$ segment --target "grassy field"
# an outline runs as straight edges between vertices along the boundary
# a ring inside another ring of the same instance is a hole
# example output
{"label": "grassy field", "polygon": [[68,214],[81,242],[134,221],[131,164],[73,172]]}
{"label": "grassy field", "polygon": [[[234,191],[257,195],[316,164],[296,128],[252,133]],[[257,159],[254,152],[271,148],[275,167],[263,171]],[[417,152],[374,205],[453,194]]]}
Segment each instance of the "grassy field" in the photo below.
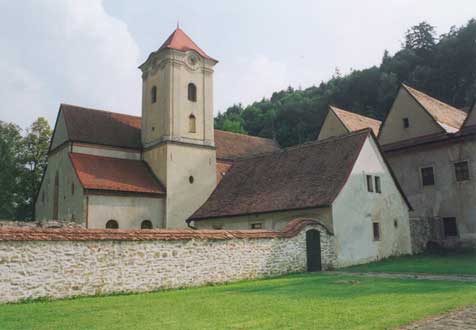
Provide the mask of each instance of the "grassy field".
{"label": "grassy field", "polygon": [[421,273],[444,274],[476,275],[476,253],[469,253],[465,254],[459,254],[439,256],[437,255],[424,255],[408,256],[395,258],[391,258],[378,262],[346,268],[340,270],[352,272],[378,272],[401,273]]}
{"label": "grassy field", "polygon": [[8,305],[0,305],[0,329],[69,329],[181,329],[273,329],[348,329],[375,330],[390,329],[403,324],[465,305],[476,304],[476,283],[382,279],[321,274],[302,274],[267,280],[244,282],[227,285],[132,295],[84,298],[46,302],[37,302]]}

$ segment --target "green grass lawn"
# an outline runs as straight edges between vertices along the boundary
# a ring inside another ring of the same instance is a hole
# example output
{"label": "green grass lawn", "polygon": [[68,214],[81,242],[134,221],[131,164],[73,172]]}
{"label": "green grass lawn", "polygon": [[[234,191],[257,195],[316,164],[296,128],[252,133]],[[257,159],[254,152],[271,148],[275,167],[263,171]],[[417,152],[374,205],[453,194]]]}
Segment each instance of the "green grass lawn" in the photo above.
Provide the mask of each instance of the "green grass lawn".
{"label": "green grass lawn", "polygon": [[342,271],[357,272],[378,272],[401,273],[421,273],[444,274],[476,275],[476,253],[468,253],[464,254],[450,254],[442,256],[436,255],[428,255],[424,254],[420,255],[391,258],[378,262],[341,269]]}
{"label": "green grass lawn", "polygon": [[476,304],[476,283],[382,279],[321,274],[302,274],[273,279],[244,282],[227,285],[160,292],[145,294],[83,298],[46,302],[0,305],[0,329],[69,329],[178,329],[182,330],[193,329],[301,329],[350,329],[375,330],[390,329],[409,322],[462,306]]}

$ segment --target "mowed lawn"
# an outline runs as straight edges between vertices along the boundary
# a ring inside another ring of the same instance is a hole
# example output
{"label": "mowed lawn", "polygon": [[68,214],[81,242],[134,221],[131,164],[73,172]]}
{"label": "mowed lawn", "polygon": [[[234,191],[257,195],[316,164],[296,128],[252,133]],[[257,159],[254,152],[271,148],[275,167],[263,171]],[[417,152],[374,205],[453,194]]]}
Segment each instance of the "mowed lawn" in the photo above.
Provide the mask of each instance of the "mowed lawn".
{"label": "mowed lawn", "polygon": [[399,325],[462,306],[476,304],[476,283],[382,279],[321,274],[301,274],[279,278],[199,288],[167,291],[145,294],[83,298],[46,302],[0,305],[0,329],[109,329],[261,329],[314,329],[352,329],[373,330],[392,329]]}
{"label": "mowed lawn", "polygon": [[351,272],[377,272],[400,273],[420,273],[447,274],[476,275],[476,252],[471,253],[440,255],[434,255],[424,254],[420,255],[391,258],[378,262],[345,268],[340,270]]}

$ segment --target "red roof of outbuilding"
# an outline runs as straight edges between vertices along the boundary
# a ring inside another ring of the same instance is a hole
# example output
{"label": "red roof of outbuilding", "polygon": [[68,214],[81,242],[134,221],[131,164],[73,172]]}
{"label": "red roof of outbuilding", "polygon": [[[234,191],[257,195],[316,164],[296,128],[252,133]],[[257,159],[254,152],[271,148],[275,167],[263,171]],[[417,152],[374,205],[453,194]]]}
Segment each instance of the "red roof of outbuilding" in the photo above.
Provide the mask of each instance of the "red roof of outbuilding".
{"label": "red roof of outbuilding", "polygon": [[191,50],[195,51],[199,54],[205,58],[213,59],[207,55],[183,30],[177,27],[177,28],[167,39],[162,45],[159,49],[159,51],[166,48],[173,49],[185,52]]}
{"label": "red roof of outbuilding", "polygon": [[135,193],[164,194],[165,190],[161,183],[157,180],[148,166],[144,161],[106,157],[87,154],[75,153],[70,153],[70,158],[81,185],[86,189],[99,190],[118,191]]}

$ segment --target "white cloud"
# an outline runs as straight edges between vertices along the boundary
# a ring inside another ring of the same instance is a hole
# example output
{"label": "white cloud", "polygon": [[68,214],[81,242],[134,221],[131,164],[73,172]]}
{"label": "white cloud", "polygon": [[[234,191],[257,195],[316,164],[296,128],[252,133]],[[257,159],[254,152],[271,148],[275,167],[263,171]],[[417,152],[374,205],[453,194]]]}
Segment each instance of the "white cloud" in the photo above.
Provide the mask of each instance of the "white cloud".
{"label": "white cloud", "polygon": [[246,105],[265,97],[270,97],[273,92],[286,88],[289,84],[287,66],[283,63],[277,60],[271,59],[263,55],[258,55],[251,58],[235,58],[225,64],[218,63],[215,73],[215,105],[216,103],[215,113],[226,110],[227,107],[235,103],[242,103]]}
{"label": "white cloud", "polygon": [[128,113],[140,114],[140,99],[141,81],[138,66],[139,49],[124,23],[112,17],[105,11],[101,0],[45,0],[39,1],[0,1],[0,9],[2,16],[0,27],[3,31],[0,40],[0,120],[15,122],[24,127],[28,125],[39,116],[47,116],[52,126],[60,102],[70,103]]}

